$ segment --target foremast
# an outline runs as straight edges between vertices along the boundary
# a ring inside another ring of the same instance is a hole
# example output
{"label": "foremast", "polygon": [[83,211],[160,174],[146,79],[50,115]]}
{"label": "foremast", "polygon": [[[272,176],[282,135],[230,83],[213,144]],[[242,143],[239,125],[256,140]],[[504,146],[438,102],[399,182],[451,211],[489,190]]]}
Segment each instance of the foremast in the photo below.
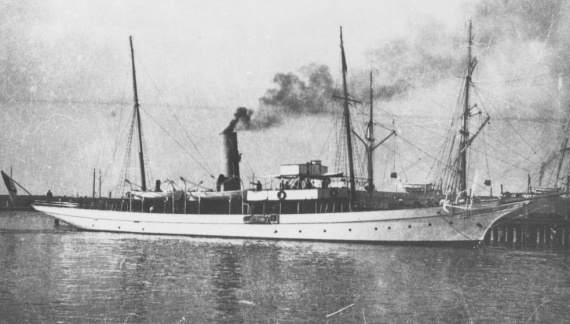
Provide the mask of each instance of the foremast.
{"label": "foremast", "polygon": [[347,149],[349,168],[350,197],[351,207],[355,207],[356,197],[355,177],[354,172],[353,151],[352,147],[349,104],[347,85],[346,79],[347,67],[343,43],[342,28],[340,26],[340,44],[342,60],[342,74],[343,80],[344,106],[343,115],[344,113],[345,126],[347,145]]}
{"label": "foremast", "polygon": [[146,182],[145,170],[144,159],[144,155],[142,135],[141,121],[140,112],[140,105],[139,105],[137,88],[136,73],[134,55],[134,51],[132,39],[132,36],[129,36],[130,46],[131,50],[132,70],[133,83],[134,97],[134,104],[135,114],[137,119],[137,123],[139,143],[139,156],[141,177],[142,186],[141,184],[142,191],[147,191]]}
{"label": "foremast", "polygon": [[[459,146],[459,154],[456,160],[459,164],[457,174],[456,174],[459,178],[457,182],[454,181],[454,189],[456,189],[458,194],[463,192],[467,193],[467,150],[473,142],[490,120],[489,114],[483,122],[470,138],[469,124],[469,120],[472,114],[472,110],[477,107],[477,105],[471,106],[470,101],[470,90],[472,83],[472,74],[477,64],[476,58],[472,57],[473,36],[472,35],[472,24],[469,20],[468,31],[467,71],[465,79],[465,85],[463,102],[461,126],[459,132],[460,137]],[[481,114],[481,110],[479,112],[475,114]]]}
{"label": "foremast", "polygon": [[470,92],[472,73],[476,63],[476,61],[472,59],[472,24],[469,20],[468,35],[467,74],[465,78],[464,104],[463,111],[462,126],[460,131],[461,137],[459,150],[460,154],[459,159],[460,159],[459,176],[459,192],[465,191],[467,188],[467,149],[469,138],[469,128],[470,106]]}

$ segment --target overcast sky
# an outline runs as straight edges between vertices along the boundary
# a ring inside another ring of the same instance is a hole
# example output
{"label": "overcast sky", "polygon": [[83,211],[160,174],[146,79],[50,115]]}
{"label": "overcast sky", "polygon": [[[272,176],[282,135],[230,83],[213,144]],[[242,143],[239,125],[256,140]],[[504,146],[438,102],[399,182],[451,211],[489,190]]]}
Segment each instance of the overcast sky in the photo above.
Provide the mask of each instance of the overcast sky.
{"label": "overcast sky", "polygon": [[[154,165],[154,177],[177,179],[181,175],[198,180],[218,172],[219,142],[217,135],[232,117],[233,112],[239,105],[257,111],[260,99],[268,89],[274,88],[273,79],[277,73],[302,73],[302,68],[312,64],[328,66],[335,83],[340,81],[339,26],[343,27],[349,72],[379,69],[378,62],[370,58],[374,50],[391,46],[395,40],[422,37],[417,28],[429,29],[430,21],[434,22],[434,35],[425,42],[435,43],[454,35],[466,35],[466,21],[472,18],[476,2],[449,0],[415,1],[411,0],[349,1],[124,1],[31,0],[14,2],[0,2],[4,46],[0,47],[0,66],[2,70],[2,142],[0,167],[7,172],[13,166],[16,179],[35,193],[44,193],[49,187],[57,194],[90,194],[92,169],[101,169],[104,174],[104,192],[112,189],[122,165],[123,152],[118,147],[119,127],[125,128],[132,103],[132,93],[128,36],[133,35],[139,82],[139,96],[147,118],[157,121],[145,129],[150,158]],[[241,165],[248,173],[275,174],[280,162],[303,163],[319,156],[331,130],[331,120],[327,117],[311,116],[266,132],[244,132],[240,141],[245,159]],[[539,45],[534,61],[543,60]],[[443,51],[453,52],[458,49],[443,47]]]}

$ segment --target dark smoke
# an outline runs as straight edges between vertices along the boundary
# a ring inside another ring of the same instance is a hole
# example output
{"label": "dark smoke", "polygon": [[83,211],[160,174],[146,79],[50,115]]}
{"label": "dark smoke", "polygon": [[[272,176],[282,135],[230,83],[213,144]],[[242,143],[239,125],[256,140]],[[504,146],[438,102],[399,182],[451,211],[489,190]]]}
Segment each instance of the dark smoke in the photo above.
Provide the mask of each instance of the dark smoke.
{"label": "dark smoke", "polygon": [[[367,52],[368,57],[372,64],[374,72],[374,87],[373,94],[376,99],[389,100],[400,94],[407,92],[412,85],[418,87],[428,86],[454,75],[460,75],[462,68],[462,57],[459,51],[465,48],[460,46],[460,40],[457,34],[450,33],[443,24],[428,18],[427,20],[412,26],[412,35],[404,38],[394,39],[383,43],[374,49]],[[369,89],[369,79],[361,76],[358,87],[359,96],[366,99]],[[361,75],[368,75],[369,71],[363,71]]]}
{"label": "dark smoke", "polygon": [[552,162],[554,162],[558,156],[557,152],[556,151],[552,151],[548,158],[542,164],[539,171],[539,177],[538,182],[539,186],[542,186],[542,183],[544,179],[545,174],[549,167],[552,167]]}
{"label": "dark smoke", "polygon": [[375,89],[373,89],[373,95],[375,98],[388,100],[395,96],[405,92],[409,90],[411,84],[402,79],[399,79],[394,83],[390,85],[383,85],[375,86]]}
{"label": "dark smoke", "polygon": [[232,132],[235,130],[236,126],[239,122],[241,122],[245,125],[246,129],[248,129],[251,122],[251,117],[253,113],[253,111],[248,109],[244,107],[238,107],[235,112],[234,115],[234,119],[230,121],[229,125],[222,131],[223,134],[227,134]]}
{"label": "dark smoke", "polygon": [[[260,105],[254,119],[241,118],[245,129],[254,130],[258,130],[280,125],[284,118],[297,118],[307,115],[313,115],[326,114],[331,112],[330,105],[334,91],[334,82],[328,67],[324,65],[312,64],[301,69],[303,78],[293,73],[279,73],[275,75],[273,81],[276,87],[272,89],[267,90],[265,95],[259,99]],[[253,112],[249,110],[249,118]]]}

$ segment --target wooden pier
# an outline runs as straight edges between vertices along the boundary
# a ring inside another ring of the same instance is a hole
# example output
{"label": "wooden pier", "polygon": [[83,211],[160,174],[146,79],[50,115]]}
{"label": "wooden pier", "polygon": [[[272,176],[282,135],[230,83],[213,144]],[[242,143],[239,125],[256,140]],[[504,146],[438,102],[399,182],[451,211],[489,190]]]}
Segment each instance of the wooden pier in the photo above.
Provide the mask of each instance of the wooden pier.
{"label": "wooden pier", "polygon": [[559,217],[549,214],[534,214],[528,217],[499,220],[496,224],[495,223],[486,234],[484,242],[489,245],[500,244],[523,246],[558,247],[570,247],[570,220]]}

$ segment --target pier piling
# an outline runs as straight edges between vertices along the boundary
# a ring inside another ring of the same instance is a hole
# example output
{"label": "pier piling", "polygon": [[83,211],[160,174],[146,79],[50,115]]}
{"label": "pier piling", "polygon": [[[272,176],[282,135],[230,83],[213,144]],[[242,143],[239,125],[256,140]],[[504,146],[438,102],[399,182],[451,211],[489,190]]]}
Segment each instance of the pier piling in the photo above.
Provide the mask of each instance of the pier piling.
{"label": "pier piling", "polygon": [[553,247],[570,247],[570,220],[562,219],[556,219],[545,217],[532,219],[524,218],[520,218],[502,221],[498,224],[494,224],[486,234],[484,240],[486,244],[503,244],[520,246]]}

